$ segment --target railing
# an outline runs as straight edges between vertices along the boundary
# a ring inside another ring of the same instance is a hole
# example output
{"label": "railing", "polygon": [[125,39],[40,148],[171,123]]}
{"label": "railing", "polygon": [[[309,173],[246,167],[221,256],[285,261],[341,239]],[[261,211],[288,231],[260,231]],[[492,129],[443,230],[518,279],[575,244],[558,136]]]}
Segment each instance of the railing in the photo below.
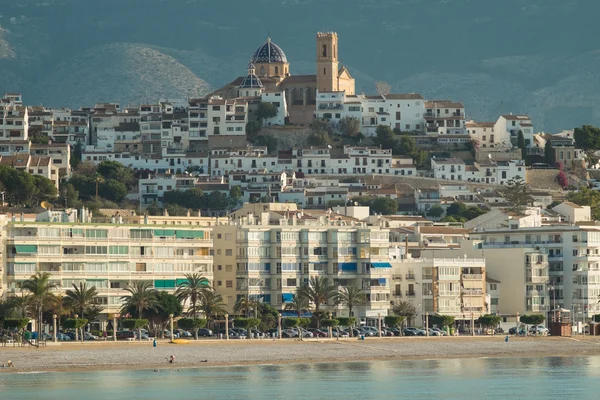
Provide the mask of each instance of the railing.
{"label": "railing", "polygon": [[406,296],[409,297],[414,297],[416,294],[416,292],[412,291],[406,291]]}
{"label": "railing", "polygon": [[463,295],[472,296],[479,296],[483,295],[483,290],[479,289],[463,289],[462,292]]}
{"label": "railing", "polygon": [[463,274],[462,276],[463,280],[481,280],[483,279],[483,275],[481,274]]}
{"label": "railing", "polygon": [[415,280],[415,275],[413,274],[406,274],[405,276],[407,280]]}

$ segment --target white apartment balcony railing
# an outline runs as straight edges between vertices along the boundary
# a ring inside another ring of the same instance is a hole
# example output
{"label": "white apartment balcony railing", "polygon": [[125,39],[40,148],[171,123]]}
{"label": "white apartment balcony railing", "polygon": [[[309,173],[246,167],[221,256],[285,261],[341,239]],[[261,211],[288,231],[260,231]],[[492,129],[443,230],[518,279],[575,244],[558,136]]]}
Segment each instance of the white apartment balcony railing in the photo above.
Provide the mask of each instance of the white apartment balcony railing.
{"label": "white apartment balcony railing", "polygon": [[468,296],[480,296],[484,294],[483,290],[481,289],[462,289],[462,294]]}
{"label": "white apartment balcony railing", "polygon": [[483,275],[481,274],[463,274],[462,276],[463,280],[481,280],[483,279]]}
{"label": "white apartment balcony railing", "polygon": [[438,294],[439,296],[450,297],[459,297],[460,295],[460,291],[445,291],[441,290]]}

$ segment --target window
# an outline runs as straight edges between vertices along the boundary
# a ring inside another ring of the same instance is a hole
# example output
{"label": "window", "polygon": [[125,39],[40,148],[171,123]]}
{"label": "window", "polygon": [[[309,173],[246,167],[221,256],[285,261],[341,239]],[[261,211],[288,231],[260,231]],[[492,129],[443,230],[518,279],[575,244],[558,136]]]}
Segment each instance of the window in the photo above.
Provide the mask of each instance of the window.
{"label": "window", "polygon": [[326,75],[326,68],[324,68],[323,71],[324,75]]}
{"label": "window", "polygon": [[232,249],[226,249],[225,255],[228,256],[232,256]]}
{"label": "window", "polygon": [[497,289],[497,284],[490,284],[490,291],[496,291]]}
{"label": "window", "polygon": [[227,280],[226,283],[226,288],[232,288],[233,286],[233,281],[231,280]]}

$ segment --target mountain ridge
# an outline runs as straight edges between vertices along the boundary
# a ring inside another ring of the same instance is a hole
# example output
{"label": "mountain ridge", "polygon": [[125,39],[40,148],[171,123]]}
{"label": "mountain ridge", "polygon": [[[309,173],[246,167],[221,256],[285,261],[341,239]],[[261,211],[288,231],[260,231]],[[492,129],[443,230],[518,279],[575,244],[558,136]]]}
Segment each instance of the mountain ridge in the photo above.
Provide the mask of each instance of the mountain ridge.
{"label": "mountain ridge", "polygon": [[[595,93],[600,91],[598,46],[594,40],[594,14],[600,10],[600,4],[592,0],[478,0],[346,0],[343,7],[335,0],[258,0],[251,5],[241,0],[232,0],[226,4],[207,0],[140,0],[95,2],[88,0],[0,0],[0,91],[22,91],[25,101],[32,104],[44,103],[50,106],[90,106],[112,94],[111,101],[156,101],[154,94],[185,95],[190,88],[201,93],[220,86],[245,73],[247,63],[255,49],[269,36],[286,51],[293,74],[314,73],[314,35],[319,30],[337,31],[340,38],[340,58],[357,80],[357,91],[373,93],[375,80],[387,80],[395,91],[422,93],[426,98],[450,98],[464,103],[470,118],[489,121],[506,112],[530,113],[537,130],[557,131],[586,123],[600,124],[600,103]],[[138,63],[128,64],[138,72],[123,71],[111,75],[104,63],[119,71],[128,52],[140,56],[145,51],[149,52],[144,59],[155,67],[149,69]],[[122,46],[107,53],[112,60],[95,57],[94,53],[111,45]],[[86,92],[69,82],[69,76],[78,77]],[[89,84],[86,76],[97,76]],[[64,63],[74,64],[70,70]]]}

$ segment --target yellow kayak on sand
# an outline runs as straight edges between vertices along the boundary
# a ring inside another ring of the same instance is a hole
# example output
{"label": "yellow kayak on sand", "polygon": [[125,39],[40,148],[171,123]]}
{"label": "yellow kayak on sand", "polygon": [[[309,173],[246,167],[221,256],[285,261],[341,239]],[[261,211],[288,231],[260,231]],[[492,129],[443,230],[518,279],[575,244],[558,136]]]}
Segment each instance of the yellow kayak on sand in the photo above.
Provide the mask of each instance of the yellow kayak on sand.
{"label": "yellow kayak on sand", "polygon": [[171,343],[176,344],[189,344],[190,342],[189,340],[183,339],[175,339],[171,341]]}

